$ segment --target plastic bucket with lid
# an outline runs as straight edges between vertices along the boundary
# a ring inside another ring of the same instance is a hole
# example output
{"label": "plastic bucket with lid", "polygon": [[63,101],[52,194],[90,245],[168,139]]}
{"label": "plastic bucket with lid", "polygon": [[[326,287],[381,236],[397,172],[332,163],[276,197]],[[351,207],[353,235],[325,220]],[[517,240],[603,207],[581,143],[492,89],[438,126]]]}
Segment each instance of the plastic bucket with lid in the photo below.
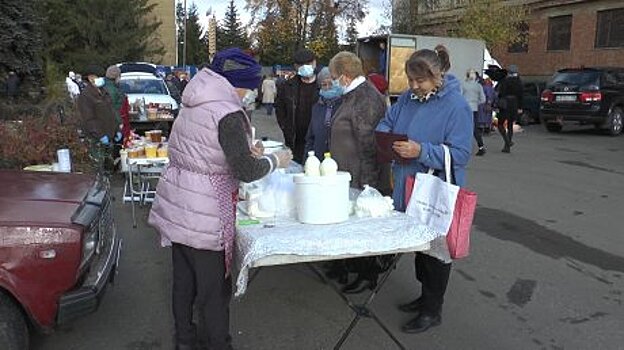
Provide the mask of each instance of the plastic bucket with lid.
{"label": "plastic bucket with lid", "polygon": [[348,172],[339,172],[333,176],[306,176],[302,174],[298,174],[294,176],[295,190],[295,195],[297,206],[297,216],[299,221],[306,224],[332,224],[347,221],[349,217],[350,211],[349,191],[351,176]]}

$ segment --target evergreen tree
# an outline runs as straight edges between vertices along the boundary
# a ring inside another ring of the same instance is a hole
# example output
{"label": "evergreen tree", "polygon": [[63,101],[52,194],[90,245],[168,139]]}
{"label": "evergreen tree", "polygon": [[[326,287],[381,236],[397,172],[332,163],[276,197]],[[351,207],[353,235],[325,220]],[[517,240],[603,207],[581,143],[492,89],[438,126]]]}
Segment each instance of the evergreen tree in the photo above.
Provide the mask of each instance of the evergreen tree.
{"label": "evergreen tree", "polygon": [[279,8],[275,11],[267,16],[258,26],[257,37],[260,59],[263,65],[286,64],[291,64],[294,53],[297,47],[296,24],[291,18],[293,11],[293,5],[289,2],[281,2]]}
{"label": "evergreen tree", "polygon": [[157,28],[162,24],[154,19],[152,12],[156,5],[149,0],[41,0],[41,6],[42,16],[45,20],[42,24],[45,46],[44,55],[49,62],[54,62],[64,70],[80,70],[90,64],[97,64],[104,67],[121,61],[138,61],[163,53],[163,47],[155,35]]}
{"label": "evergreen tree", "polygon": [[200,23],[197,11],[197,6],[193,3],[188,11],[187,26],[187,48],[186,46],[187,54],[187,65],[200,65],[208,60],[208,48],[202,37],[202,33],[203,29]]}
{"label": "evergreen tree", "polygon": [[350,51],[354,51],[356,46],[358,37],[358,33],[356,25],[356,19],[354,18],[350,18],[347,27],[345,35],[345,40]]}
{"label": "evergreen tree", "polygon": [[250,45],[248,37],[245,29],[240,21],[237,9],[234,0],[230,0],[229,6],[222,24],[219,27],[217,31],[217,50],[221,50],[230,47],[238,47],[242,49],[247,49]]}
{"label": "evergreen tree", "polygon": [[0,3],[0,75],[10,71],[14,71],[21,75],[41,74],[41,63],[39,58],[39,54],[42,48],[42,42],[38,26],[39,21],[32,1],[13,0],[3,0]]}

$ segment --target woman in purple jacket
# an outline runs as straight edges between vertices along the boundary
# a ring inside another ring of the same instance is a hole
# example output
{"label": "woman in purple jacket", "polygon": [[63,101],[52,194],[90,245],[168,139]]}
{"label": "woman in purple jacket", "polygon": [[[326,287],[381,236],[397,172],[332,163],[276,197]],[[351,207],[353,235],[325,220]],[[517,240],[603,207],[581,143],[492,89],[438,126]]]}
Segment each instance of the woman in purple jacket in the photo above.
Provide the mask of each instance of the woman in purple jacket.
{"label": "woman in purple jacket", "polygon": [[[292,158],[290,151],[281,151],[265,156],[259,146],[252,145],[250,121],[244,111],[244,102],[260,82],[260,67],[256,61],[238,48],[218,52],[209,68],[204,68],[189,82],[182,97],[184,106],[175,122],[170,136],[169,149],[170,164],[158,184],[156,196],[148,222],[160,232],[162,246],[172,246],[173,276],[173,291],[172,300],[175,325],[175,341],[177,350],[204,349],[231,350],[231,338],[229,334],[229,304],[231,296],[231,266],[234,242],[236,205],[239,181],[250,182],[261,178],[279,167],[286,167]],[[198,313],[198,326],[193,323],[194,305]]]}

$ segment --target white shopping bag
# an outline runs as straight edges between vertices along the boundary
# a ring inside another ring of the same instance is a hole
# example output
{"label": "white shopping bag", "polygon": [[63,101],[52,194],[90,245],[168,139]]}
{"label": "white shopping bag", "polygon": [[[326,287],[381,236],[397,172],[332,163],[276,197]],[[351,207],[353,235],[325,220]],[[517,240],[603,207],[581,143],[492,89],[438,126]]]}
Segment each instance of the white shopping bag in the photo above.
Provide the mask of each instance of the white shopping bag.
{"label": "white shopping bag", "polygon": [[442,236],[446,236],[448,232],[453,218],[459,187],[451,183],[451,161],[450,152],[447,146],[443,145],[445,156],[445,164],[446,182],[433,175],[433,169],[430,169],[428,173],[417,173],[411,197],[406,208],[406,214],[414,218],[417,224],[426,226],[437,233]]}

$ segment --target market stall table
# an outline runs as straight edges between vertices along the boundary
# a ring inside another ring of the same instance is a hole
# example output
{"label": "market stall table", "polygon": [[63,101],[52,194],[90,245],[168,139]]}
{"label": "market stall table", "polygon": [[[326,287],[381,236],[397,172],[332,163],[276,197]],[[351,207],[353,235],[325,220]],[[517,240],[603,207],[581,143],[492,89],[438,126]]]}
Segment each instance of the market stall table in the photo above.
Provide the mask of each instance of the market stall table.
{"label": "market stall table", "polygon": [[[127,180],[125,185],[129,192],[129,196],[124,195],[124,200],[128,197],[132,207],[133,228],[137,227],[135,210],[135,202],[138,197],[139,204],[143,204],[150,193],[153,194],[154,191],[149,188],[145,181],[149,180],[149,178],[159,178],[161,173],[169,162],[169,157],[146,158],[148,157],[132,158],[126,158],[127,169]],[[134,181],[135,172],[139,180],[138,183],[138,189],[134,187],[135,179]],[[151,169],[156,171],[146,171],[146,169]],[[147,172],[151,174],[146,176]]]}
{"label": "market stall table", "polygon": [[[361,317],[370,317],[389,335],[399,348],[406,349],[369,307],[377,294],[386,282],[403,253],[422,251],[429,249],[431,242],[437,235],[425,227],[415,225],[413,220],[404,213],[394,212],[389,217],[375,218],[363,218],[351,217],[347,222],[329,225],[304,225],[292,219],[282,218],[270,219],[263,223],[252,225],[238,225],[236,240],[236,247],[238,276],[236,280],[236,297],[242,296],[246,292],[250,269],[268,266],[313,262],[381,255],[395,255],[390,268],[383,273],[378,284],[364,304],[354,304],[339,291],[333,284],[329,283],[356,315],[333,349],[339,349],[345,341]],[[325,277],[312,265],[308,264],[319,277],[327,284]],[[239,212],[239,221],[247,218]]]}
{"label": "market stall table", "polygon": [[170,133],[173,124],[176,118],[165,118],[145,119],[131,118],[130,121],[131,126],[136,132],[141,134],[146,131],[155,129],[159,129],[163,131],[163,135],[168,137]]}

